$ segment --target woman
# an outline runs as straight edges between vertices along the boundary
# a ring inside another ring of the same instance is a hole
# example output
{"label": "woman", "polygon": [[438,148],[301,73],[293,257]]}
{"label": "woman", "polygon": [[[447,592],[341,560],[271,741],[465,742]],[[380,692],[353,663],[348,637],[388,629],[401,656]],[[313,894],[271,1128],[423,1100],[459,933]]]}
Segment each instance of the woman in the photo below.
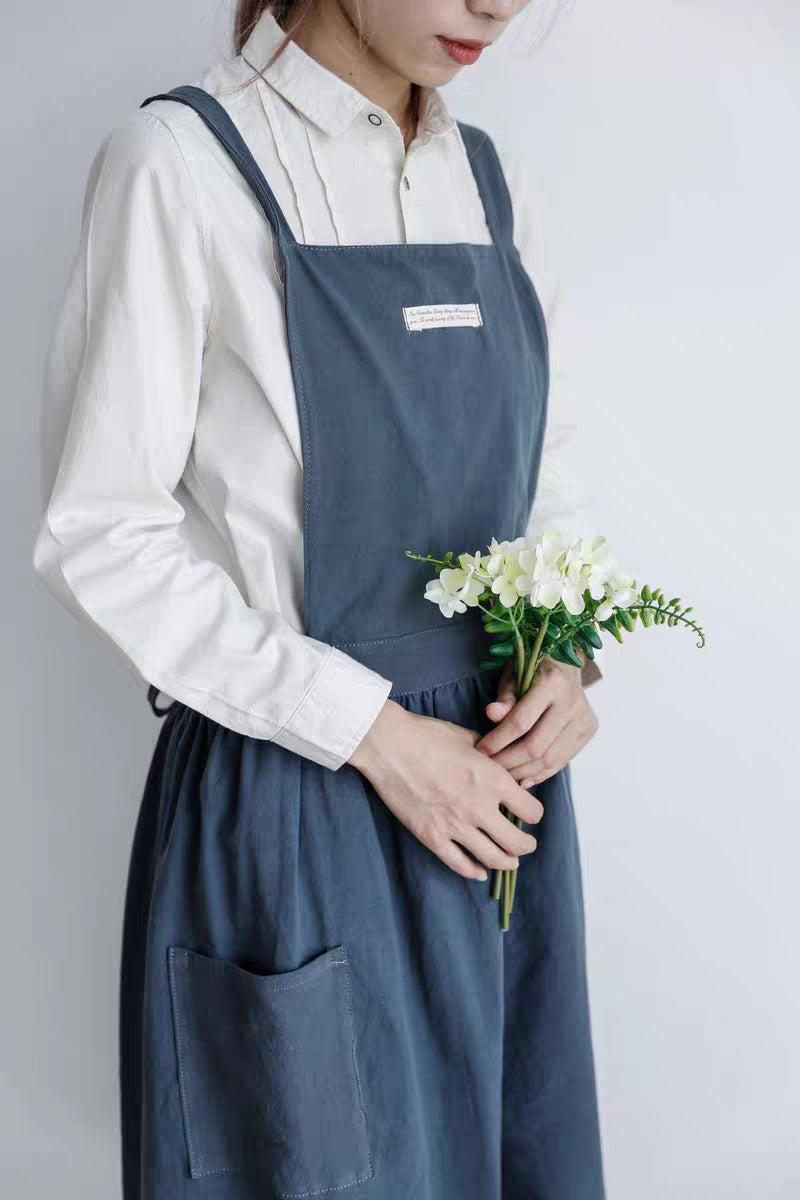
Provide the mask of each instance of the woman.
{"label": "woman", "polygon": [[[110,133],[91,168],[80,247],[48,363],[49,441],[56,439],[58,407],[70,403],[58,472],[33,555],[38,574],[66,606],[121,650],[164,720],[148,774],[132,850],[123,935],[120,1030],[124,1200],[183,1200],[211,1185],[218,1200],[333,1194],[388,1200],[601,1200],[604,1194],[586,982],[580,866],[567,762],[598,728],[578,669],[547,659],[533,689],[517,703],[507,674],[479,668],[486,642],[479,611],[445,622],[422,597],[430,568],[405,556],[405,549],[456,550],[578,519],[565,472],[567,426],[548,407],[549,362],[544,310],[532,277],[549,287],[534,208],[518,171],[482,130],[453,120],[437,88],[478,57],[464,42],[494,43],[525,2],[502,0],[327,0],[272,7],[250,0],[239,11],[237,55],[213,64],[196,84],[149,98]],[[511,928],[501,932],[485,868],[520,866]],[[500,804],[537,829],[537,837],[500,813]]]}

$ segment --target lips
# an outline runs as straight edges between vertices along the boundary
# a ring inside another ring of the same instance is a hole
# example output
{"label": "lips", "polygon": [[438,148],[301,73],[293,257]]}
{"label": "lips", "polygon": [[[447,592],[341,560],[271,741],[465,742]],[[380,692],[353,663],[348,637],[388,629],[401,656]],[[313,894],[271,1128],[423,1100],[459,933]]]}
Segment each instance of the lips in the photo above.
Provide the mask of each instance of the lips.
{"label": "lips", "polygon": [[446,39],[448,40],[456,42],[456,44],[466,46],[473,49],[483,48],[490,43],[469,39]]}
{"label": "lips", "polygon": [[464,41],[457,41],[438,34],[438,40],[450,57],[463,64],[469,64],[476,61],[487,44],[489,44],[472,40]]}

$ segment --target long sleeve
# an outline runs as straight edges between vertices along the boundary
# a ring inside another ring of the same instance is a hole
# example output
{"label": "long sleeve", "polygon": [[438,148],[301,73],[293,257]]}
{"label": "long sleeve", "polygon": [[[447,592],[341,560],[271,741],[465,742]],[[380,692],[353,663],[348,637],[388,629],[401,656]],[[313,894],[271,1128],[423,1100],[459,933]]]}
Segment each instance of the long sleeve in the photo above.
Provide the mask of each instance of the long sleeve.
{"label": "long sleeve", "polygon": [[51,593],[76,617],[117,647],[142,679],[231,729],[275,743],[335,770],[349,758],[382,707],[392,683],[339,650],[299,632],[278,612],[249,606],[230,573],[195,550],[181,526],[186,512],[174,495],[189,455],[198,411],[204,349],[213,303],[206,258],[202,206],[178,143],[164,122],[140,108],[112,130],[96,154],[85,193],[81,235],[47,360],[42,421],[42,454],[43,490],[44,509],[33,550],[33,568]]}
{"label": "long sleeve", "polygon": [[[526,270],[534,284],[544,313],[548,336],[550,365],[550,383],[547,420],[537,490],[525,534],[533,539],[550,527],[562,530],[569,536],[587,536],[598,533],[593,512],[579,483],[579,416],[565,353],[561,316],[562,310],[560,260],[556,231],[547,220],[543,193],[533,188],[528,168],[506,139],[492,133],[509,187],[514,215],[514,241]],[[608,634],[603,634],[604,645],[583,668],[582,679],[585,687],[603,677],[600,667],[605,667]]]}

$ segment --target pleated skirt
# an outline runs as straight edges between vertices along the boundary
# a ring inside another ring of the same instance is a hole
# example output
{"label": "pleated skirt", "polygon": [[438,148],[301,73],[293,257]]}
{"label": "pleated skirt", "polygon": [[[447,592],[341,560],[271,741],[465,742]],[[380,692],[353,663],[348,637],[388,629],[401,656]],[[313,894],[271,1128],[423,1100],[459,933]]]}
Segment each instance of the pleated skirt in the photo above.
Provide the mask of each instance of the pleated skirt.
{"label": "pleated skirt", "polygon": [[[587,988],[581,865],[568,766],[533,789],[545,807],[535,852],[521,856],[510,928],[503,932],[490,883],[466,879],[447,866],[394,816],[365,777],[348,763],[333,771],[269,742],[237,733],[176,701],[163,719],[147,776],[134,834],[125,901],[120,988],[120,1091],[123,1200],[265,1200],[334,1194],[365,1200],[605,1200]],[[408,710],[485,731],[493,726],[484,709],[496,693],[497,671],[475,668],[448,682],[392,696]]]}

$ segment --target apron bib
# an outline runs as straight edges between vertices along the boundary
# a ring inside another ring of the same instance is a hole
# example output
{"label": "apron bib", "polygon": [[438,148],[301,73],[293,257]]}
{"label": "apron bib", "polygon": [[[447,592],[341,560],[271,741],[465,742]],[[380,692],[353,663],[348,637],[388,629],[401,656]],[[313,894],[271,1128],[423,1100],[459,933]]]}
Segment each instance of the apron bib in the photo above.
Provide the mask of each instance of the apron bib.
{"label": "apron bib", "polygon": [[[177,701],[160,710],[151,686],[148,700],[164,721],[149,769],[134,837],[125,902],[120,995],[120,1070],[124,1200],[265,1200],[341,1193],[353,1200],[605,1200],[586,979],[581,867],[568,767],[535,788],[545,808],[534,854],[522,856],[510,928],[503,933],[489,881],[466,880],[444,864],[392,815],[364,775],[346,763],[334,772],[277,745],[234,732]],[[446,620],[422,594],[433,569],[403,552],[484,551],[490,539],[523,534],[536,489],[547,413],[548,351],[542,307],[512,239],[512,205],[493,142],[482,130],[460,123],[493,242],[338,245],[299,243],[226,109],[204,90],[188,85],[148,99],[173,99],[193,107],[247,180],[271,227],[278,256],[302,436],[305,630],[392,679],[391,698],[409,710],[485,732],[494,726],[483,711],[496,692],[498,671],[479,667],[488,645],[478,609]]]}

